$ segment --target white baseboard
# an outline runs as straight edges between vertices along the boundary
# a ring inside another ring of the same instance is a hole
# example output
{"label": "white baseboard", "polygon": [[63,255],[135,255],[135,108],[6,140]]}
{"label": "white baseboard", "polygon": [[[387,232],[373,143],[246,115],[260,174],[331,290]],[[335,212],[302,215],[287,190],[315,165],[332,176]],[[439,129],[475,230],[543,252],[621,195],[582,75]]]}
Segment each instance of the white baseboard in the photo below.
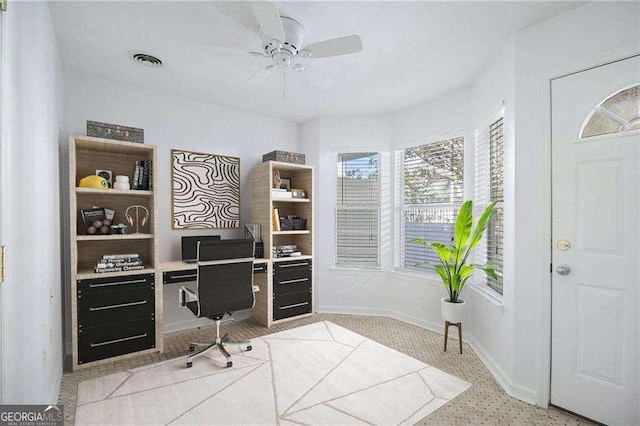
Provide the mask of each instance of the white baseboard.
{"label": "white baseboard", "polygon": [[50,394],[48,400],[49,404],[53,405],[57,404],[62,383],[62,379],[64,367],[63,358],[57,360],[56,365],[59,365],[59,370],[57,370],[53,383],[50,389]]}
{"label": "white baseboard", "polygon": [[360,315],[367,316],[389,316],[389,311],[385,309],[376,309],[359,307],[347,306],[320,306],[316,305],[315,312],[319,313],[323,313],[332,314],[330,313],[343,314]]}
{"label": "white baseboard", "polygon": [[490,372],[496,381],[504,390],[508,395],[515,398],[535,406],[537,402],[536,390],[522,386],[513,382],[506,373],[495,361],[486,350],[483,349],[473,337],[465,337],[466,341]]}

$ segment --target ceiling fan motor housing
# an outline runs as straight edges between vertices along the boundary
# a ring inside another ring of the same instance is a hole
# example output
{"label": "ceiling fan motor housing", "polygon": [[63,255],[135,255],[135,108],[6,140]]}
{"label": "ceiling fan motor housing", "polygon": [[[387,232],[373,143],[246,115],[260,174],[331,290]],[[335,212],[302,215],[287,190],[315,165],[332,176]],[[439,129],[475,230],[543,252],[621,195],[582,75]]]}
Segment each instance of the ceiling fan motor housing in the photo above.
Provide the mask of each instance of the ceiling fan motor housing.
{"label": "ceiling fan motor housing", "polygon": [[282,54],[289,58],[297,55],[302,46],[304,34],[304,27],[297,21],[289,17],[281,16],[282,25],[285,36],[285,40],[273,40],[271,39],[261,31],[260,34],[265,53],[269,56],[273,56],[278,54]]}

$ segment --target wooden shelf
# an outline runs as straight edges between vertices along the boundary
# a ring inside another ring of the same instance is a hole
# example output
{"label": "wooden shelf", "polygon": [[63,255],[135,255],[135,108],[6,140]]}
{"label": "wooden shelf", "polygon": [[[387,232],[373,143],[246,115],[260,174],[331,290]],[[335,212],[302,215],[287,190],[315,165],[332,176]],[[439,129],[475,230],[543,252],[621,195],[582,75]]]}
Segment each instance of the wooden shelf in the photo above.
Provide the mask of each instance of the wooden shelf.
{"label": "wooden shelf", "polygon": [[283,235],[297,235],[310,234],[311,230],[287,230],[283,231],[274,231],[273,234],[274,236]]}
{"label": "wooden shelf", "polygon": [[285,261],[302,260],[311,259],[314,257],[310,255],[302,255],[300,256],[294,256],[275,258],[271,258],[272,262],[279,262]]}
{"label": "wooden shelf", "polygon": [[99,235],[80,235],[76,237],[77,241],[101,241],[120,240],[143,239],[153,239],[155,235],[151,234],[147,234],[139,233],[137,234],[121,234]]}
{"label": "wooden shelf", "polygon": [[145,190],[129,190],[107,189],[92,188],[76,187],[75,190],[76,194],[80,195],[85,194],[97,195],[101,195],[134,196],[151,196],[155,193],[153,191]]}
{"label": "wooden shelf", "polygon": [[310,199],[302,198],[272,198],[272,202],[277,202],[296,203],[308,203],[312,201]]}
{"label": "wooden shelf", "polygon": [[126,271],[114,272],[100,273],[96,273],[92,270],[86,270],[78,271],[75,279],[88,279],[103,278],[123,276],[137,275],[153,273],[155,272],[155,268],[149,268],[145,267],[145,269],[140,270]]}

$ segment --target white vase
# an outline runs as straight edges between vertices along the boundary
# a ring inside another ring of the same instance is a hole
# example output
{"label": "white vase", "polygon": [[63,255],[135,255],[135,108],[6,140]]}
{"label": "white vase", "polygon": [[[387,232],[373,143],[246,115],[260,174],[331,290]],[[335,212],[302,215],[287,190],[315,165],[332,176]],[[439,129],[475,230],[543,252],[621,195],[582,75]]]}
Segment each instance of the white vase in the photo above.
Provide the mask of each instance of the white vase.
{"label": "white vase", "polygon": [[458,298],[458,303],[453,303],[449,302],[449,297],[445,297],[441,299],[441,313],[443,320],[447,321],[454,324],[463,322],[465,318],[466,312],[466,302]]}

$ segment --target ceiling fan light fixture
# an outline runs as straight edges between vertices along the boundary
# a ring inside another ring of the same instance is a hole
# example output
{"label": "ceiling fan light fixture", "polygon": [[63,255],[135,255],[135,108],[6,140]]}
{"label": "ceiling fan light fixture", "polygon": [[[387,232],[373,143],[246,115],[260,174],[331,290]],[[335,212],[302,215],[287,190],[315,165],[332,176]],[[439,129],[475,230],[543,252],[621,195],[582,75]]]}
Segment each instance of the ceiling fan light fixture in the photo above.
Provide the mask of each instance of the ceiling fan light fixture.
{"label": "ceiling fan light fixture", "polygon": [[296,63],[297,64],[293,64],[292,67],[296,72],[303,72],[305,68],[302,64]]}
{"label": "ceiling fan light fixture", "polygon": [[306,49],[303,49],[298,52],[298,56],[302,58],[308,58],[312,56],[312,52],[310,50]]}

